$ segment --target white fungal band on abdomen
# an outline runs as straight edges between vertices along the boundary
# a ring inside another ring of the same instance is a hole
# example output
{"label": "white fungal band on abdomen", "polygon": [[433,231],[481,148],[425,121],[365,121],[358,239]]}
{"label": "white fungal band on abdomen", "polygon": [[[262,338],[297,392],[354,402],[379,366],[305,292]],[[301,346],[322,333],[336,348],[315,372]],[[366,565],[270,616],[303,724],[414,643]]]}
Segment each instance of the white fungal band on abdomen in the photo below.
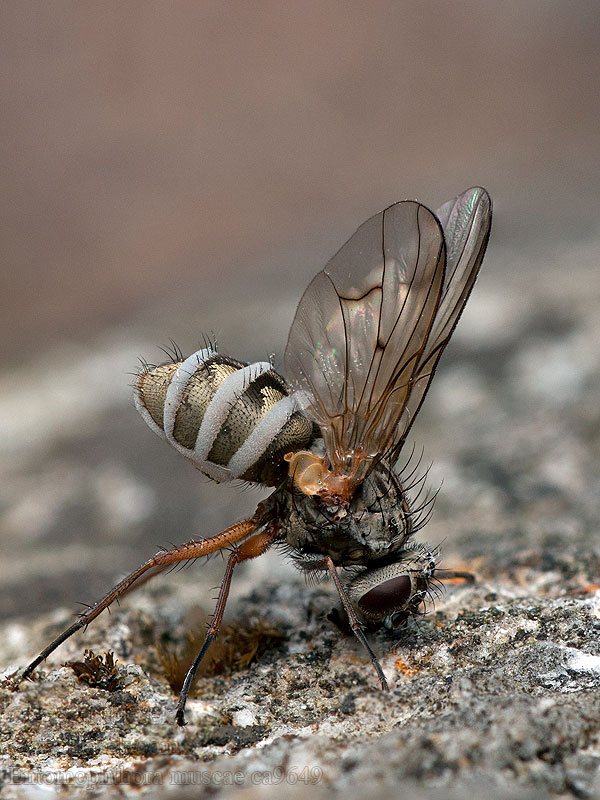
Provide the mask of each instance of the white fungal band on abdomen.
{"label": "white fungal band on abdomen", "polygon": [[145,405],[141,396],[140,390],[137,386],[134,391],[134,403],[136,408],[146,423],[151,429],[156,434],[165,441],[168,441],[164,431],[154,420]]}
{"label": "white fungal band on abdomen", "polygon": [[217,353],[210,348],[206,348],[195,352],[182,362],[169,383],[163,411],[163,428],[156,423],[146,407],[138,385],[134,393],[134,402],[136,408],[148,426],[162,439],[166,441],[203,473],[209,477],[219,482],[226,482],[232,479],[230,471],[225,467],[205,461],[198,461],[194,455],[194,451],[183,446],[174,438],[173,433],[177,414],[185,388],[199,367],[203,365]]}
{"label": "white fungal band on abdomen", "polygon": [[273,406],[254,429],[250,435],[232,457],[228,463],[227,467],[234,477],[239,477],[247,472],[261,457],[265,452],[270,443],[274,440],[297,409],[295,400],[293,396],[286,396]]}
{"label": "white fungal band on abdomen", "polygon": [[164,407],[163,421],[164,431],[168,441],[177,448],[180,444],[174,439],[173,435],[176,419],[181,403],[182,398],[188,383],[198,368],[204,365],[215,353],[212,349],[207,348],[195,352],[183,361],[176,371],[169,384]]}
{"label": "white fungal band on abdomen", "polygon": [[194,450],[195,458],[202,460],[206,459],[232,408],[245,392],[253,381],[258,377],[271,369],[271,364],[267,362],[256,362],[238,370],[226,378],[215,393],[204,415],[198,434]]}
{"label": "white fungal band on abdomen", "polygon": [[287,383],[265,361],[247,365],[218,353],[210,347],[196,352],[181,362],[169,363],[146,369],[139,375],[135,396],[136,407],[150,428],[207,476],[219,482],[225,482],[236,478],[276,486],[286,477],[287,467],[283,457],[288,450],[301,449],[312,437],[312,423],[300,414],[297,399],[289,396]]}

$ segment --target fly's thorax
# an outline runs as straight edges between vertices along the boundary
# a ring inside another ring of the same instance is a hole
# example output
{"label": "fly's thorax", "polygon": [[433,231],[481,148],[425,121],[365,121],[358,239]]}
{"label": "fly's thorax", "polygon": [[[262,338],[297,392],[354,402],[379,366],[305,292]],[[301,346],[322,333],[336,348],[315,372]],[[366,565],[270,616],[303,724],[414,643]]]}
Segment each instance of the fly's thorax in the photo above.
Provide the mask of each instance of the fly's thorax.
{"label": "fly's thorax", "polygon": [[183,360],[145,369],[138,376],[135,394],[136,407],[149,426],[196,466],[201,472],[218,481],[228,481],[236,478],[275,487],[286,477],[287,465],[283,458],[286,453],[307,446],[313,435],[313,424],[300,413],[286,382],[271,367],[270,362],[259,362],[249,365],[218,353],[211,348],[206,348]]}
{"label": "fly's thorax", "polygon": [[[410,534],[403,490],[396,476],[384,463],[379,463],[357,488],[347,508],[332,506],[316,495],[309,496],[299,491],[281,496],[285,506],[285,525],[286,541],[299,555],[317,553],[330,556],[338,566],[369,563],[378,560],[401,549]],[[309,449],[319,455],[322,449],[322,441],[318,440]]]}

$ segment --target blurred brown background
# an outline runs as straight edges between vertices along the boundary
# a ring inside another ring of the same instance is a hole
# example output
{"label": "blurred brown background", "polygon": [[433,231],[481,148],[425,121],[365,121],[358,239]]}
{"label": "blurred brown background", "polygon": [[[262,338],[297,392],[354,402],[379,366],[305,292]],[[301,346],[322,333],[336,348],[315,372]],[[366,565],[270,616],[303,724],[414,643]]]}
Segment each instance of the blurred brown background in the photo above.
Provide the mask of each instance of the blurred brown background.
{"label": "blurred brown background", "polygon": [[186,353],[197,347],[203,333],[215,332],[223,351],[251,360],[273,353],[279,365],[295,304],[311,277],[364,219],[396,199],[417,198],[434,208],[472,184],[484,185],[496,201],[493,237],[464,337],[499,338],[536,304],[534,286],[545,286],[560,307],[561,282],[584,281],[593,295],[600,285],[597,260],[599,167],[600,4],[573,0],[440,2],[102,2],[29,2],[5,0],[0,7],[1,195],[0,391],[2,470],[3,611],[6,616],[92,596],[117,574],[147,557],[156,544],[186,539],[199,528],[209,534],[257,501],[204,483],[149,433],[132,410],[127,386],[137,353],[156,361],[157,347],[173,337]]}
{"label": "blurred brown background", "polygon": [[168,293],[195,291],[206,301],[210,325],[230,292],[242,304],[247,291],[295,295],[320,264],[360,221],[390,202],[412,196],[436,206],[471,184],[485,185],[496,199],[496,243],[505,237],[527,243],[567,234],[579,237],[596,228],[599,173],[600,8],[596,2],[549,1],[405,2],[144,2],[3,2],[0,48],[2,116],[2,268],[5,281],[0,316],[2,357],[12,364],[57,337],[80,339]]}

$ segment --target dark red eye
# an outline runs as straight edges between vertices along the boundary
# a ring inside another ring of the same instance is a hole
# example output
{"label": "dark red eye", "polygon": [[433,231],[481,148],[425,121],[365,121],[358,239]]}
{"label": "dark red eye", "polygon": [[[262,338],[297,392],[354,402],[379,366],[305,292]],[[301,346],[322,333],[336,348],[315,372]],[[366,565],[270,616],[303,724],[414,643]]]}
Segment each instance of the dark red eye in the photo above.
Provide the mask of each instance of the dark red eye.
{"label": "dark red eye", "polygon": [[412,584],[411,579],[408,575],[404,574],[385,581],[366,592],[358,602],[359,609],[367,616],[384,617],[402,609],[411,596],[412,592]]}

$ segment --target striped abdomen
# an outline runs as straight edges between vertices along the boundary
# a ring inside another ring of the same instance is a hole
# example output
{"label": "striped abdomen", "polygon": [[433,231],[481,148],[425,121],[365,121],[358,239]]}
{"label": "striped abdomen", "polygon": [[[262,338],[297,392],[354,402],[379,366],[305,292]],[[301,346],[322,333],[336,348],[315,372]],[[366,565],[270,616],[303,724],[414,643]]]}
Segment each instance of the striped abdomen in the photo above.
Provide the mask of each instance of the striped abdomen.
{"label": "striped abdomen", "polygon": [[313,424],[300,413],[285,381],[265,361],[247,365],[206,348],[195,353],[183,361],[172,362],[142,371],[138,378],[135,394],[136,407],[149,426],[205,474],[219,482],[237,478],[276,487],[287,475],[287,465],[283,458],[284,454],[306,447],[313,437]]}

